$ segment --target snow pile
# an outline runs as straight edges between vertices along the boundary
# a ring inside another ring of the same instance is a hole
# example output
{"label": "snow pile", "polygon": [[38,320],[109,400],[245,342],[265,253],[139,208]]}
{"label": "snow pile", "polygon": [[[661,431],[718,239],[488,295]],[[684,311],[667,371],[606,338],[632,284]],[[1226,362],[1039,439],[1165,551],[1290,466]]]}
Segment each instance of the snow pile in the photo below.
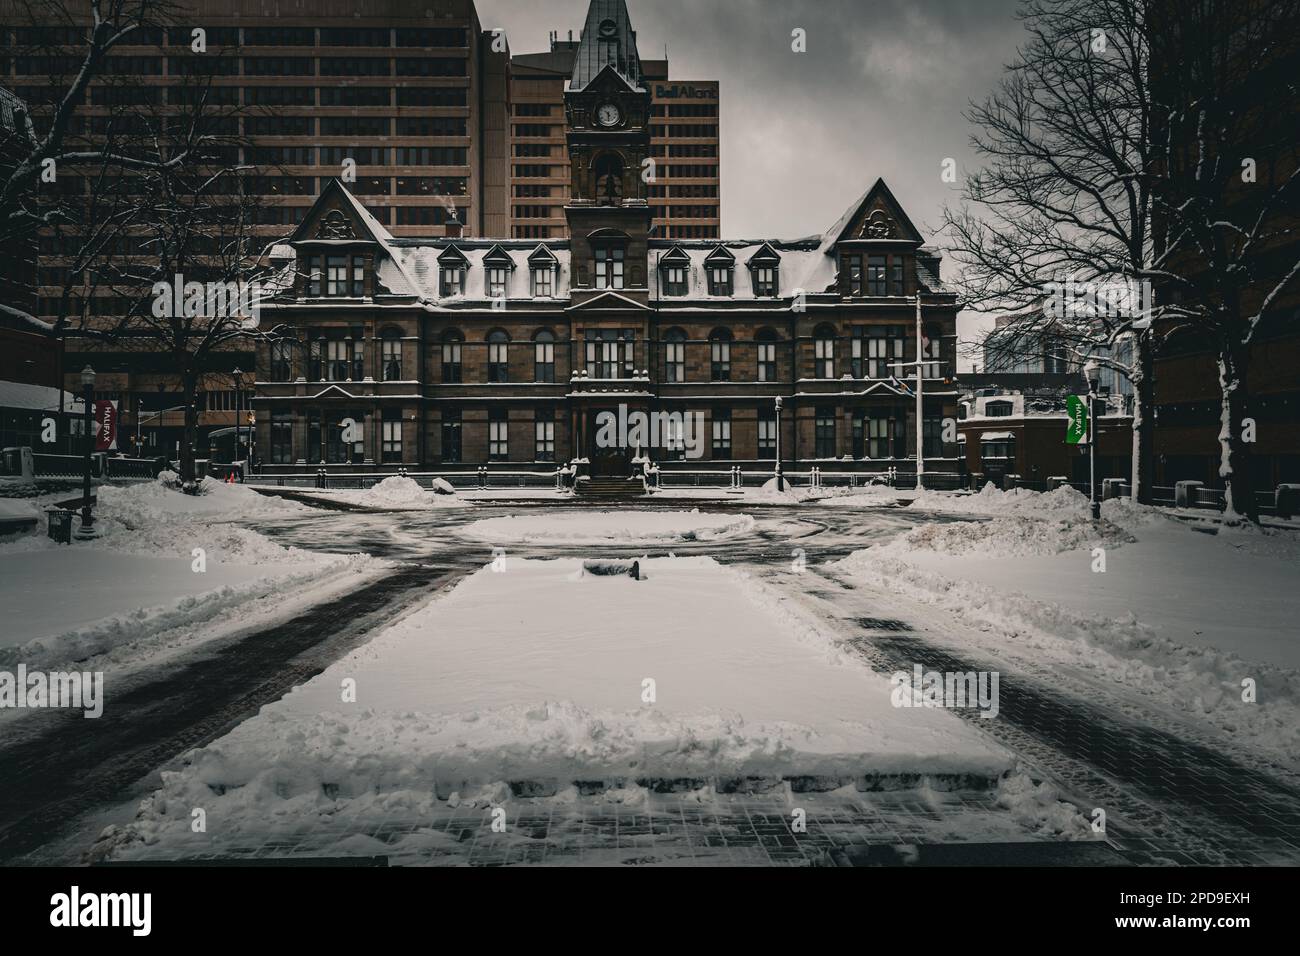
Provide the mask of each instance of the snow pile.
{"label": "snow pile", "polygon": [[634,511],[604,512],[583,512],[505,517],[480,520],[469,525],[461,532],[471,538],[495,544],[522,544],[561,541],[567,544],[628,544],[637,545],[719,540],[749,533],[754,527],[754,518],[748,514],[731,515],[703,513],[697,509],[688,512]]}
{"label": "snow pile", "polygon": [[323,810],[361,829],[388,818],[394,807],[477,792],[502,782],[550,781],[559,789],[584,780],[626,789],[648,778],[926,772],[1000,775],[1011,759],[966,722],[942,710],[894,708],[888,679],[801,621],[771,611],[778,599],[753,600],[758,584],[705,558],[650,559],[647,579],[580,576],[580,560],[508,560],[501,571],[485,568],[218,740],[188,755],[182,770],[163,774],[163,787],[145,803],[128,839],[181,846],[188,837],[191,807],[204,805],[211,829],[238,834]]}
{"label": "snow pile", "polygon": [[235,483],[230,484],[210,479],[202,481],[199,495],[186,495],[177,488],[178,477],[173,473],[164,472],[157,480],[124,486],[101,486],[95,491],[98,501],[97,516],[102,514],[128,526],[140,526],[184,520],[239,520],[254,516],[282,514],[303,510],[303,506],[279,498],[262,495],[247,485]]}
{"label": "snow pile", "polygon": [[367,502],[379,507],[390,506],[405,506],[414,505],[422,507],[427,503],[428,493],[414,480],[405,476],[390,476],[377,483],[365,492],[364,497]]}
{"label": "snow pile", "polygon": [[0,519],[30,518],[39,517],[41,512],[35,501],[31,499],[21,498],[8,498],[0,497]]}
{"label": "snow pile", "polygon": [[773,477],[763,484],[757,497],[766,499],[787,500],[799,500],[798,493],[790,481],[783,478],[779,483],[777,478]]}
{"label": "snow pile", "polygon": [[389,511],[421,511],[448,508],[469,507],[468,503],[460,499],[453,487],[443,479],[433,479],[433,492],[426,491],[416,480],[403,475],[385,477],[367,490],[315,490],[299,493],[305,498],[312,498],[348,504],[362,508]]}
{"label": "snow pile", "polygon": [[996,793],[996,802],[1000,806],[1011,811],[1014,820],[1039,836],[1056,840],[1078,841],[1096,839],[1089,823],[1076,806],[1061,799],[1059,789],[1047,782],[1037,784],[1024,772],[1015,772],[1003,776],[999,781]]}
{"label": "snow pile", "polygon": [[[1300,644],[1291,637],[1300,608],[1300,538],[1293,534],[1249,527],[1194,526],[1123,498],[1102,502],[1103,520],[1095,526],[1087,517],[1087,498],[1067,488],[1047,494],[986,491],[964,498],[924,495],[924,506],[992,516],[986,521],[934,523],[911,530],[888,543],[854,553],[837,565],[855,578],[940,608],[982,632],[990,649],[1094,675],[1113,688],[1175,710],[1211,732],[1228,736],[1290,766],[1300,767]],[[1255,701],[1245,701],[1245,681],[1255,687]]]}

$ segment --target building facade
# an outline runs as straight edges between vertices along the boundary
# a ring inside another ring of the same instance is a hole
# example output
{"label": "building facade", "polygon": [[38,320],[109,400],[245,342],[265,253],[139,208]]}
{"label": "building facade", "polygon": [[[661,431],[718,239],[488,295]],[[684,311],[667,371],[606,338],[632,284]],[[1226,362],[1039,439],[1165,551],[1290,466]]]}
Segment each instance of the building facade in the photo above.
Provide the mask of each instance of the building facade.
{"label": "building facade", "polygon": [[[596,0],[564,97],[569,182],[564,214],[569,238],[396,237],[342,183],[332,181],[277,256],[283,264],[287,291],[262,308],[255,409],[264,469],[531,468],[582,459],[597,474],[628,474],[634,458],[647,457],[665,467],[758,465],[784,461],[868,472],[916,468],[916,388],[917,356],[924,381],[922,443],[928,471],[958,470],[957,442],[944,443],[944,420],[957,417],[955,298],[940,283],[939,263],[884,182],[878,180],[820,237],[798,241],[670,239],[654,235],[650,185],[640,173],[653,150],[654,96],[641,67],[622,0]],[[621,428],[611,441],[608,422],[634,420],[639,412],[701,425],[695,434],[636,434]]]}

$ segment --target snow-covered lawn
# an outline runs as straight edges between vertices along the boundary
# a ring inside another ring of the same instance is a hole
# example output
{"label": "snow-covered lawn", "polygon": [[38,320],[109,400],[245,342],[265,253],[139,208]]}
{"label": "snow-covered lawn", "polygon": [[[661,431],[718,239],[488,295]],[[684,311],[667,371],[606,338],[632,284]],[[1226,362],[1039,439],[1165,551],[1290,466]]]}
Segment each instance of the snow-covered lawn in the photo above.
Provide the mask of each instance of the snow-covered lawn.
{"label": "snow-covered lawn", "polygon": [[296,512],[303,506],[259,495],[247,487],[205,481],[205,494],[188,497],[163,480],[124,487],[103,487],[98,490],[97,539],[59,546],[44,536],[31,535],[0,545],[0,579],[4,588],[5,625],[0,634],[0,663],[52,668],[111,652],[114,664],[142,657],[166,647],[195,643],[218,632],[218,623],[237,623],[245,605],[281,594],[302,594],[316,588],[339,588],[341,577],[377,572],[380,563],[363,556],[323,555],[282,546],[253,531],[231,524],[236,520]]}
{"label": "snow-covered lawn", "polygon": [[462,530],[465,536],[495,544],[542,543],[554,541],[569,545],[594,544],[658,544],[689,541],[712,541],[748,533],[754,527],[754,519],[746,514],[734,515],[701,512],[617,511],[573,511],[562,513],[549,513],[486,519],[474,522]]}
{"label": "snow-covered lawn", "polygon": [[190,807],[206,808],[209,833],[245,834],[339,808],[362,829],[393,811],[469,793],[504,781],[553,780],[561,790],[578,780],[634,787],[636,779],[756,775],[967,772],[997,776],[1012,760],[965,721],[938,709],[893,707],[889,680],[831,642],[815,625],[748,578],[705,557],[643,560],[644,580],[584,573],[581,560],[508,560],[503,572],[485,568],[222,738],[187,756],[183,770],[165,773],[163,789],[147,802],[128,834],[157,844],[150,853],[191,844]]}
{"label": "snow-covered lawn", "polygon": [[[989,487],[980,494],[962,497],[927,492],[916,499],[912,509],[985,515],[989,521],[925,524],[884,545],[857,552],[838,565],[853,575],[935,605],[982,627],[993,644],[1092,672],[1254,744],[1291,765],[1300,766],[1300,582],[1300,537],[1294,533],[1202,523],[1194,526],[1124,499],[1103,502],[1103,522],[1093,527],[1086,497],[1068,487],[1044,494],[1020,490],[1004,493]],[[1244,680],[1254,681],[1257,699],[1253,704],[1242,700]]]}

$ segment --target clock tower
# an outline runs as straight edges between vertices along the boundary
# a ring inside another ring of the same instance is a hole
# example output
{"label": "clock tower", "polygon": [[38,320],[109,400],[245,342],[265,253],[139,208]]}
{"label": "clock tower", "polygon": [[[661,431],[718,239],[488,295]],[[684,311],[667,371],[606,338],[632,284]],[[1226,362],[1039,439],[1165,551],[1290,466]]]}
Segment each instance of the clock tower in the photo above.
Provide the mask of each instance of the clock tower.
{"label": "clock tower", "polygon": [[654,171],[649,161],[651,101],[650,91],[642,85],[636,41],[624,0],[592,0],[576,55],[574,71],[565,91],[567,138],[571,173],[570,200],[566,208],[571,243],[574,292],[600,294],[611,290],[645,304],[648,299],[647,238],[651,220],[646,186]]}

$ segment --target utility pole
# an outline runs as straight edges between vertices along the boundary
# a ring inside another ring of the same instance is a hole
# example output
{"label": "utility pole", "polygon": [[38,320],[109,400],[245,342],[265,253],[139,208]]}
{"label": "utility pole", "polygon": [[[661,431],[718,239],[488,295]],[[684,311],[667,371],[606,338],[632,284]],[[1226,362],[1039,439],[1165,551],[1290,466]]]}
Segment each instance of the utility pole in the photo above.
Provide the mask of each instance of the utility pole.
{"label": "utility pole", "polygon": [[924,366],[923,361],[922,304],[921,300],[922,288],[918,282],[916,297],[916,367],[917,371],[916,386],[916,488],[919,492],[923,488],[924,468],[924,429],[923,406],[923,388]]}

